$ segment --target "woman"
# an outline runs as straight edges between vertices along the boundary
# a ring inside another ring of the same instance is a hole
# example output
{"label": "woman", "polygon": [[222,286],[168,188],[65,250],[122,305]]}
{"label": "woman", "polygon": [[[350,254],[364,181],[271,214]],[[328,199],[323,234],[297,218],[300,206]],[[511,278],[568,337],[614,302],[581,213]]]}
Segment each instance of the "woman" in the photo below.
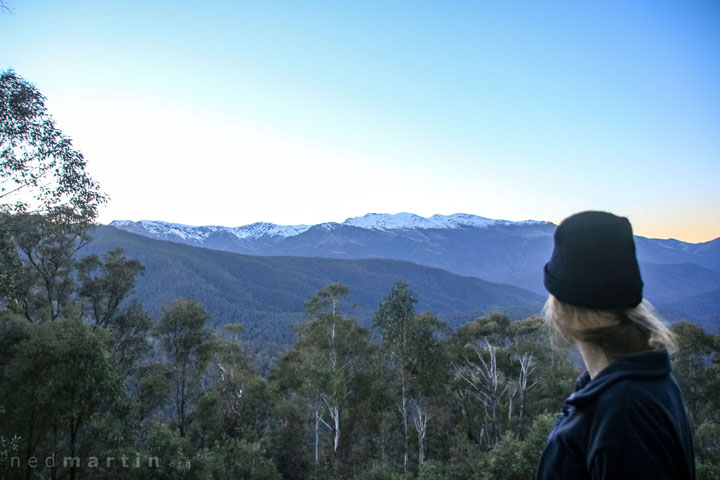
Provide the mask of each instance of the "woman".
{"label": "woman", "polygon": [[648,303],[642,299],[642,281],[636,257],[632,229],[628,220],[607,212],[581,212],[564,220],[555,231],[553,253],[544,270],[544,283],[550,294],[545,307],[545,316],[550,325],[567,340],[577,345],[587,370],[577,381],[577,391],[567,399],[542,453],[537,474],[537,480],[556,479],[620,479],[695,479],[691,433],[680,389],[670,373],[671,367],[668,351],[674,348],[673,335],[653,313]]}

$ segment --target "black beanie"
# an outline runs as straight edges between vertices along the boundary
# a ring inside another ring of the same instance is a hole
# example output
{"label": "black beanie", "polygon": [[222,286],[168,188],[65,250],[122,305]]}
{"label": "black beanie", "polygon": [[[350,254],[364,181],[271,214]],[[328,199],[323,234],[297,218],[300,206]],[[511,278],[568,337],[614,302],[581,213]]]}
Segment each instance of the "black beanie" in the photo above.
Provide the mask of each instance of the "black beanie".
{"label": "black beanie", "polygon": [[551,257],[544,269],[544,283],[547,290],[560,301],[582,307],[602,309],[612,309],[631,308],[641,303],[643,284],[637,260],[631,224],[626,218],[599,211],[587,211],[570,216],[560,223],[554,234],[554,249]]}

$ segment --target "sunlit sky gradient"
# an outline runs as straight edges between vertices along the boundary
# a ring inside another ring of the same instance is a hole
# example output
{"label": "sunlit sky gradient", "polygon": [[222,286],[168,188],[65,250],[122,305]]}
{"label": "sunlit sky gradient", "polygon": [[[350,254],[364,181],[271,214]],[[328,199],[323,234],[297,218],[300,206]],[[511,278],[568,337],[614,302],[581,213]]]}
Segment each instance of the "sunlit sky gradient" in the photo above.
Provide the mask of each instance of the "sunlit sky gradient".
{"label": "sunlit sky gradient", "polygon": [[371,212],[471,213],[493,218],[559,221],[576,210],[601,209],[629,216],[637,234],[697,242],[720,237],[720,1],[579,2],[261,1],[58,1],[5,0],[14,13],[0,13],[0,69],[13,68],[47,95],[50,112],[87,158],[90,171],[112,198],[99,219],[158,219],[190,224],[239,226],[259,220],[285,224],[337,221]]}

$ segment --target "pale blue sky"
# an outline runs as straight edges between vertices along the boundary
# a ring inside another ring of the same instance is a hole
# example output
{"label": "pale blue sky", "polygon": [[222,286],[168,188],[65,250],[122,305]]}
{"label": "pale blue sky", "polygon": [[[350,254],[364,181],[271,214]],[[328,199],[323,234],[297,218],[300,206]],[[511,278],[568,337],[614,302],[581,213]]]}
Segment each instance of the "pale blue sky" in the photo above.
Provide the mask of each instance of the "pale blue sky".
{"label": "pale blue sky", "polygon": [[285,224],[337,221],[371,212],[472,213],[492,218],[559,220],[576,211],[596,207],[629,216],[639,234],[699,241],[720,237],[720,5],[716,1],[574,2],[226,1],[49,1],[7,0],[14,13],[0,15],[0,69],[13,68],[47,95],[50,112],[87,158],[90,170],[113,200],[101,213],[101,220],[146,218],[193,224],[241,225],[259,220]]}

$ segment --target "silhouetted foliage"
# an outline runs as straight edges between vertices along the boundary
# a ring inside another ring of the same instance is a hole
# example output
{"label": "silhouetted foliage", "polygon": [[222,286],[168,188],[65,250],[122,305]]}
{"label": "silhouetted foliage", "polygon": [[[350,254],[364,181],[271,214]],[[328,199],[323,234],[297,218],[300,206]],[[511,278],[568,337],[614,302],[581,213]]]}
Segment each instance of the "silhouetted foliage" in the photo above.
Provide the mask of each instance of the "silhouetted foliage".
{"label": "silhouetted foliage", "polygon": [[50,214],[62,209],[66,217],[72,219],[72,223],[95,220],[97,208],[108,199],[85,170],[86,163],[82,154],[73,148],[71,140],[60,131],[45,107],[45,98],[34,86],[11,70],[0,73],[0,179],[0,213],[29,213]]}

